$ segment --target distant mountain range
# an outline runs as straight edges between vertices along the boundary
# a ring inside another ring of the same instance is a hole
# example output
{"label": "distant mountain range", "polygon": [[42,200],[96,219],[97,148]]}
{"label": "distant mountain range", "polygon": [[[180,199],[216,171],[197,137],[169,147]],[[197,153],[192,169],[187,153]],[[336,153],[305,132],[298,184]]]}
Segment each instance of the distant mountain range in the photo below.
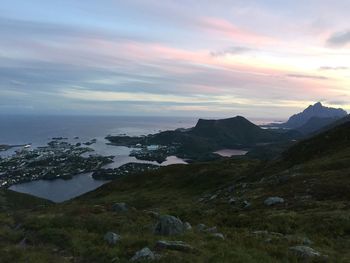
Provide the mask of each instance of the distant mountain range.
{"label": "distant mountain range", "polygon": [[315,104],[308,107],[302,112],[294,115],[289,118],[287,122],[280,125],[280,127],[292,129],[299,129],[306,131],[310,131],[310,127],[314,127],[315,131],[319,128],[323,125],[323,126],[327,125],[336,120],[347,116],[347,112],[340,108],[333,108],[324,106],[319,102],[315,103]]}
{"label": "distant mountain range", "polygon": [[136,144],[147,145],[153,144],[167,146],[175,146],[177,149],[175,154],[180,157],[198,160],[205,160],[210,159],[213,152],[222,149],[239,149],[252,148],[261,145],[268,145],[276,143],[290,141],[295,138],[300,137],[298,132],[280,129],[264,129],[254,124],[242,116],[238,116],[230,118],[215,120],[209,120],[199,119],[195,127],[188,129],[180,129],[168,131],[164,131],[159,133],[142,137],[116,136],[110,136],[106,138],[115,145],[130,146],[135,146]]}

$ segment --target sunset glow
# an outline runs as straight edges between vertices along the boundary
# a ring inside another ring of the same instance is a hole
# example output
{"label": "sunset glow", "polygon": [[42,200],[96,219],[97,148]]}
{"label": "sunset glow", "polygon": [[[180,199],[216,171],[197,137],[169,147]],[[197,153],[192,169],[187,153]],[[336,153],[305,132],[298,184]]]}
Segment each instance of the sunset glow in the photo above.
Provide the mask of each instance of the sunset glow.
{"label": "sunset glow", "polygon": [[322,0],[300,1],[219,1],[168,1],[142,0],[120,1],[116,0],[98,1],[42,1],[38,0],[10,1],[4,0],[0,8],[0,109],[2,113],[52,113],[126,115],[150,115],[154,106],[163,111],[157,113],[164,115],[223,116],[241,115],[261,117],[284,118],[316,101],[350,110],[350,25],[348,21],[349,1],[339,0],[329,5],[329,1]]}

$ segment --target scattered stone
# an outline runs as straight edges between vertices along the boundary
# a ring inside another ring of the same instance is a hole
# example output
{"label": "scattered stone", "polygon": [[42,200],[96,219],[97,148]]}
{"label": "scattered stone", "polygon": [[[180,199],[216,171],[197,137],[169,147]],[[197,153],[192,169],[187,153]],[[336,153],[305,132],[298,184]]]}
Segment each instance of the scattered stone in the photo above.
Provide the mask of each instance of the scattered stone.
{"label": "scattered stone", "polygon": [[278,204],[284,203],[284,199],[280,197],[271,197],[267,198],[264,202],[264,203],[266,206],[270,206]]}
{"label": "scattered stone", "polygon": [[304,259],[308,259],[321,257],[321,254],[317,251],[311,248],[312,247],[304,246],[293,246],[295,247],[290,247],[289,250],[299,258]]}
{"label": "scattered stone", "polygon": [[212,236],[219,239],[225,240],[225,238],[223,234],[221,233],[212,233],[211,236]]}
{"label": "scattered stone", "polygon": [[185,222],[184,225],[185,230],[188,231],[192,230],[192,227],[190,223],[189,222]]}
{"label": "scattered stone", "polygon": [[130,261],[137,262],[137,261],[150,260],[155,260],[156,258],[155,254],[147,247],[146,247],[142,249],[141,250],[136,252],[134,256],[130,259]]}
{"label": "scattered stone", "polygon": [[173,216],[169,215],[163,215],[159,217],[159,220],[154,230],[154,234],[157,234],[167,236],[183,234],[185,230],[185,226],[181,220]]}
{"label": "scattered stone", "polygon": [[128,211],[128,207],[127,207],[126,203],[116,203],[112,206],[112,210],[115,212],[126,212]]}
{"label": "scattered stone", "polygon": [[244,201],[243,202],[243,209],[247,209],[251,208],[251,203],[246,200]]}
{"label": "scattered stone", "polygon": [[233,197],[231,197],[228,202],[228,203],[232,205],[236,203],[236,199]]}
{"label": "scattered stone", "polygon": [[165,249],[181,251],[186,252],[193,250],[193,247],[182,241],[167,241],[161,240],[156,243],[156,248],[157,250],[161,250]]}
{"label": "scattered stone", "polygon": [[207,228],[208,227],[204,224],[199,224],[196,226],[196,230],[199,232],[205,232]]}
{"label": "scattered stone", "polygon": [[204,231],[206,232],[211,233],[217,233],[217,228],[215,225],[214,227],[208,228]]}
{"label": "scattered stone", "polygon": [[215,194],[211,196],[209,200],[213,200],[217,198],[217,194]]}
{"label": "scattered stone", "polygon": [[113,245],[117,244],[118,240],[119,242],[121,238],[121,236],[113,232],[107,232],[104,236],[104,240],[108,242],[109,245]]}

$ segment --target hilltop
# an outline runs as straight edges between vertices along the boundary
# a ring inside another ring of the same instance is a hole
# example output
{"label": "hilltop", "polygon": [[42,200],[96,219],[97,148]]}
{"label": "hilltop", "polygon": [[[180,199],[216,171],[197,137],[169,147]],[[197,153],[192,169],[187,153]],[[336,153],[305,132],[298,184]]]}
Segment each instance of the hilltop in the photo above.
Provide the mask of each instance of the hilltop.
{"label": "hilltop", "polygon": [[[267,162],[251,159],[228,159],[211,162],[186,165],[175,165],[148,172],[135,174],[117,179],[92,192],[62,204],[31,205],[30,208],[22,207],[18,209],[6,208],[1,212],[0,236],[2,260],[8,262],[127,262],[142,248],[147,247],[161,256],[159,262],[329,262],[349,262],[350,258],[350,214],[349,199],[350,188],[349,166],[350,156],[349,145],[350,123],[344,123],[321,134],[298,143],[285,152],[276,160]],[[154,227],[164,214],[172,215],[192,225],[192,229],[181,234],[170,236],[155,234]],[[109,245],[103,236],[109,231],[117,233],[121,239],[114,245]],[[172,241],[183,241],[176,246],[159,249],[159,240]],[[218,124],[212,123],[200,123],[199,128]]]}

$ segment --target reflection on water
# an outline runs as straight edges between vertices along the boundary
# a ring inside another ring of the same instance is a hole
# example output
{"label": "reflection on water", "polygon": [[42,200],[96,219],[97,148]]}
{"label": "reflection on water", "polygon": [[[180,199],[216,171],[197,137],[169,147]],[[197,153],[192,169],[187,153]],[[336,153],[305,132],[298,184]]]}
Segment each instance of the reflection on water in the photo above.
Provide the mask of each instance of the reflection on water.
{"label": "reflection on water", "polygon": [[29,194],[43,198],[48,199],[55,202],[62,202],[70,199],[85,193],[93,190],[110,181],[95,180],[91,177],[92,173],[88,173],[86,174],[80,174],[75,176],[69,180],[58,179],[52,180],[41,180],[29,182],[11,186],[9,189],[15,191]]}
{"label": "reflection on water", "polygon": [[248,151],[243,150],[231,149],[224,149],[214,152],[215,153],[223,157],[224,157],[241,156],[246,154]]}

